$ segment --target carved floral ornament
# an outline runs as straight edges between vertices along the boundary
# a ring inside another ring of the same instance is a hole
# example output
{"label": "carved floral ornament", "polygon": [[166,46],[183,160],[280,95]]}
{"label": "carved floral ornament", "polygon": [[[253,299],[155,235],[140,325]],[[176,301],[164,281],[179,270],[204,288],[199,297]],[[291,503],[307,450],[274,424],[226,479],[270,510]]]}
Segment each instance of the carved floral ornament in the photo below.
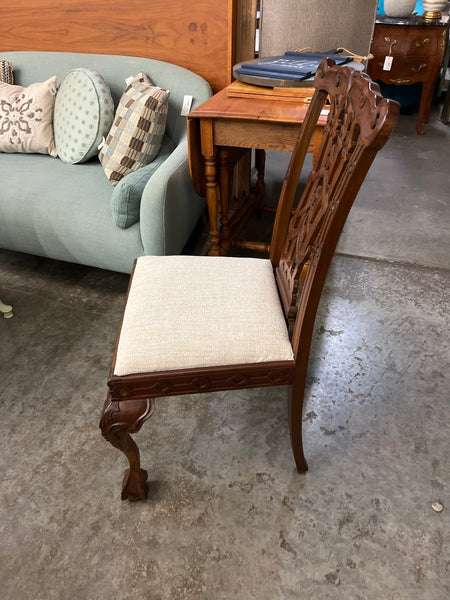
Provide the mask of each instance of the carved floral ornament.
{"label": "carved floral ornament", "polygon": [[307,185],[313,198],[306,206],[299,206],[291,220],[288,233],[288,243],[293,245],[291,259],[299,265],[303,265],[305,261],[309,258],[311,247],[314,243],[322,222],[324,216],[328,208],[328,178],[327,173],[323,168],[309,180]]}
{"label": "carved floral ornament", "polygon": [[[323,61],[316,72],[315,81],[315,86],[329,91],[338,90],[342,93],[342,88],[346,87],[348,94],[348,104],[340,106],[340,110],[351,111],[360,115],[354,124],[360,127],[361,141],[368,146],[372,144],[379,130],[384,123],[388,113],[388,102],[381,94],[379,86],[364,72],[354,71],[347,67],[343,67],[336,78],[329,74],[330,66]],[[333,118],[340,113],[335,111],[331,108],[328,123],[330,123],[330,118]]]}

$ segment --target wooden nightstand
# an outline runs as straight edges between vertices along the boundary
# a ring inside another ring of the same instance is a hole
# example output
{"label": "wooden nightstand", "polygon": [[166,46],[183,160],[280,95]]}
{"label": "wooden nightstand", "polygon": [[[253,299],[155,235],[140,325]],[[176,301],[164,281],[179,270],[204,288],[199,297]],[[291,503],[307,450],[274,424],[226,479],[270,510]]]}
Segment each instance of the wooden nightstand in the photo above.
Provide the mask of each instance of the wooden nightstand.
{"label": "wooden nightstand", "polygon": [[[387,84],[408,85],[421,82],[423,87],[419,109],[417,128],[419,134],[423,133],[423,124],[428,122],[430,109],[434,90],[439,73],[448,37],[448,17],[433,21],[427,22],[422,17],[412,16],[407,19],[396,19],[383,16],[379,16],[376,22],[371,49],[374,58],[369,61],[367,70],[372,79],[381,81]],[[386,57],[392,57],[391,65],[387,64]]]}

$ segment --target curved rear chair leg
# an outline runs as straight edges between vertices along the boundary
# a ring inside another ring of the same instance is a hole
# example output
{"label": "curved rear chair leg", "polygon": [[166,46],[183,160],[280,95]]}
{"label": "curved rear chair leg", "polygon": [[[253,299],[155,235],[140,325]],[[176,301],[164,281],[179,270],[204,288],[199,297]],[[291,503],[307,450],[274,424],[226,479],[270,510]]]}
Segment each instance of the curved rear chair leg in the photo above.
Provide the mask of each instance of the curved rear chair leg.
{"label": "curved rear chair leg", "polygon": [[154,399],[116,401],[110,399],[109,393],[103,409],[99,426],[105,439],[125,454],[129,463],[129,467],[124,474],[121,499],[130,501],[145,500],[147,493],[147,471],[140,468],[140,456],[138,447],[130,435],[138,432],[146,420],[154,413]]}
{"label": "curved rear chair leg", "polygon": [[308,470],[308,466],[304,456],[302,436],[302,419],[303,407],[304,389],[305,385],[304,382],[295,382],[288,387],[288,420],[292,449],[295,461],[298,472],[303,473]]}

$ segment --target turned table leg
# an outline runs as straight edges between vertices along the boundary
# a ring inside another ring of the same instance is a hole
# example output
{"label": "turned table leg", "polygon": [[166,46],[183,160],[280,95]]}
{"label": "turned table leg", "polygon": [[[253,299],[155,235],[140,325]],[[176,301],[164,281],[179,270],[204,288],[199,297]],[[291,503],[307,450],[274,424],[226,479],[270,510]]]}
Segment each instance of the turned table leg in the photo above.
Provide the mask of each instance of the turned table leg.
{"label": "turned table leg", "polygon": [[229,160],[229,150],[225,147],[220,147],[218,154],[219,175],[220,213],[220,246],[227,254],[230,246],[230,241],[231,231],[229,217],[229,201],[231,194],[231,184]]}
{"label": "turned table leg", "polygon": [[257,204],[258,210],[263,210],[263,208],[265,197],[265,192],[266,188],[265,183],[265,164],[266,154],[265,150],[257,149],[255,151],[255,165],[257,172],[257,179],[255,187],[255,191],[257,200]]}
{"label": "turned table leg", "polygon": [[205,163],[206,196],[210,223],[210,246],[209,255],[213,255],[217,256],[222,254],[220,243],[220,239],[218,225],[218,216],[220,201],[219,182],[218,184],[216,157],[217,152],[217,148],[214,143],[213,128],[211,119],[203,119],[200,124],[201,150]]}

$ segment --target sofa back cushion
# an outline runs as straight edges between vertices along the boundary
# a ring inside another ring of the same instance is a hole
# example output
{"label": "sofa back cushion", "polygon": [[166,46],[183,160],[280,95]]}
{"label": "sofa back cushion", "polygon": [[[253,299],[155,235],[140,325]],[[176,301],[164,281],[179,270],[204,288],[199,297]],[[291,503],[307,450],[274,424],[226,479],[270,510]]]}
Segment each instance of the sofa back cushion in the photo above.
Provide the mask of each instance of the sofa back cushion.
{"label": "sofa back cushion", "polygon": [[54,141],[53,126],[53,116],[57,82],[56,75],[41,83],[34,83],[26,87],[0,82],[0,152],[17,153],[34,153],[49,154],[53,156],[57,155]]}
{"label": "sofa back cushion", "polygon": [[114,106],[112,97],[108,86],[101,75],[95,71],[85,68],[75,68],[67,73],[58,91],[55,103],[54,120],[54,131],[56,148],[59,158],[65,162],[73,164],[85,162],[98,154],[98,146],[111,127],[114,115]]}

